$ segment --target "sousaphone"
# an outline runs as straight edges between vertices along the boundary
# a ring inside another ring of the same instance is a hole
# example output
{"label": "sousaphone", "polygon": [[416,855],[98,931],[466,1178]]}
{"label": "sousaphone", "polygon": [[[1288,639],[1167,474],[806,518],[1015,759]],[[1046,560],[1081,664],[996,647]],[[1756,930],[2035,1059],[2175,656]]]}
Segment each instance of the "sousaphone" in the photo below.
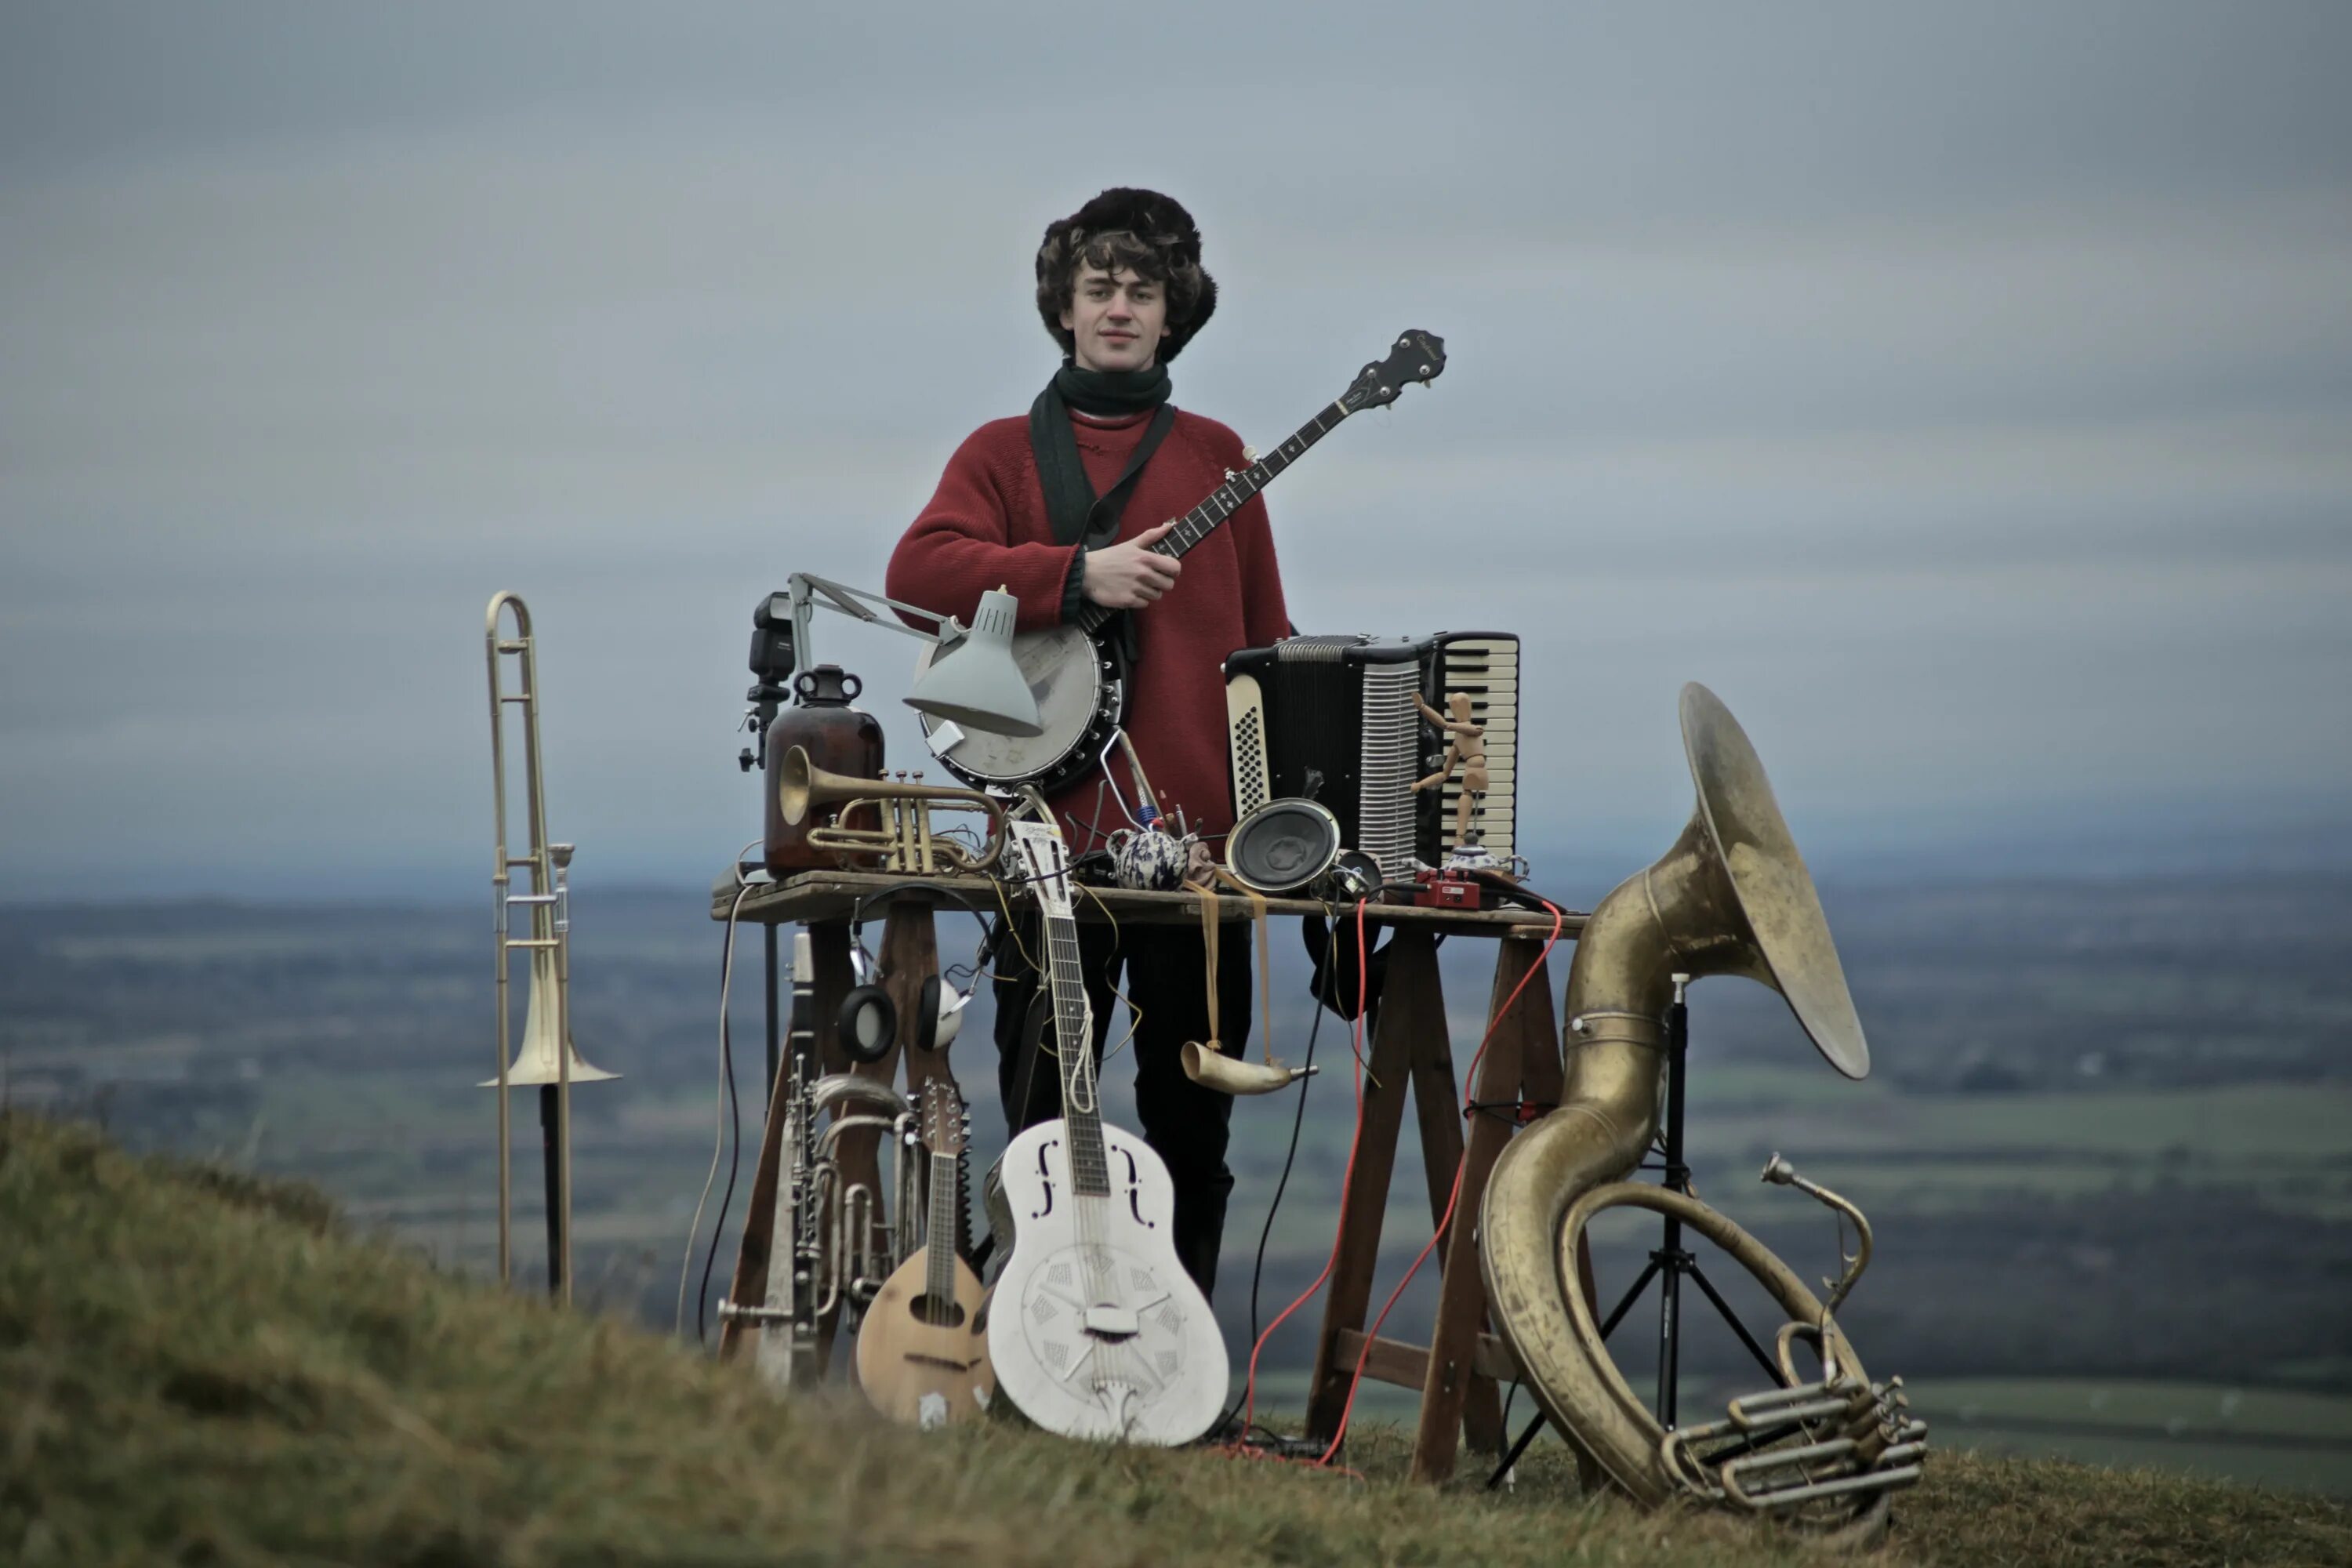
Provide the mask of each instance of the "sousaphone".
{"label": "sousaphone", "polygon": [[[1680,1495],[1731,1502],[1846,1534],[1884,1524],[1887,1490],[1917,1478],[1920,1427],[1901,1416],[1899,1391],[1872,1384],[1829,1310],[1791,1269],[1738,1226],[1692,1195],[1627,1180],[1659,1132],[1665,1015],[1675,976],[1742,975],[1779,990],[1822,1055],[1848,1079],[1867,1075],[1869,1052],[1818,897],[1751,743],[1714,693],[1693,682],[1680,693],[1681,731],[1698,799],[1687,827],[1664,857],[1612,891],[1591,916],[1574,952],[1566,994],[1565,1081],[1560,1106],[1506,1147],[1494,1169],[1480,1211],[1480,1257],[1495,1321],[1543,1410],[1612,1486],[1648,1507]],[[1630,1205],[1676,1217],[1744,1266],[1790,1319],[1780,1340],[1782,1387],[1733,1405],[1734,1424],[1774,1411],[1786,1472],[1754,1482],[1759,1436],[1723,1477],[1668,1436],[1610,1358],[1576,1273],[1580,1232],[1598,1212]],[[1798,1340],[1819,1351],[1820,1369],[1799,1371],[1792,1351]]]}

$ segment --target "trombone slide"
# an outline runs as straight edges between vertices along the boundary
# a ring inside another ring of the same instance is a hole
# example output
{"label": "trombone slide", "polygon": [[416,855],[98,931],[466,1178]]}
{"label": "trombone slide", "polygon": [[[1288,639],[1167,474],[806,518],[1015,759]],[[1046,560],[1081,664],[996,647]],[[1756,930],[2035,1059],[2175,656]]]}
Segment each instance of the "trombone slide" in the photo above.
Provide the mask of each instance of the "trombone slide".
{"label": "trombone slide", "polygon": [[[572,1176],[569,1093],[572,1083],[617,1078],[579,1057],[569,1029],[569,960],[568,871],[574,846],[548,839],[540,734],[535,645],[529,611],[519,595],[502,591],[490,599],[485,620],[494,797],[493,903],[497,1033],[494,1077],[480,1086],[498,1089],[498,1272],[502,1286],[511,1282],[512,1131],[509,1089],[540,1087],[543,1157],[546,1170],[550,1291],[568,1303],[573,1291],[571,1245]],[[528,845],[520,856],[509,852],[506,710],[521,709]],[[510,1059],[510,954],[518,950],[530,952],[531,965],[524,1037]],[[529,892],[511,891],[513,871],[529,870]],[[514,910],[525,910],[528,936],[512,935]],[[509,691],[502,659],[515,663],[518,686]],[[501,630],[510,611],[514,634]]]}

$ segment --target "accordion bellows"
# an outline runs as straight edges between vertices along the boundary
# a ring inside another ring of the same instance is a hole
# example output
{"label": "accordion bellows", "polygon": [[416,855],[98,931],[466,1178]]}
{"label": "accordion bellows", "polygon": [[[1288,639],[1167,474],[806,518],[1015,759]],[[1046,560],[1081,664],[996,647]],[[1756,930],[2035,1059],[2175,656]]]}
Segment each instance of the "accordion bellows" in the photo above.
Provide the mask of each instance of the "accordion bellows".
{"label": "accordion bellows", "polygon": [[1292,637],[1265,647],[1238,650],[1223,662],[1237,820],[1270,799],[1302,797],[1318,801],[1339,821],[1344,846],[1373,856],[1389,879],[1409,879],[1415,865],[1438,866],[1455,847],[1451,838],[1461,786],[1458,776],[1415,795],[1411,785],[1442,763],[1446,738],[1414,708],[1414,695],[1442,712],[1449,691],[1469,694],[1473,721],[1483,727],[1489,786],[1471,827],[1484,847],[1504,861],[1515,854],[1518,639],[1511,634],[1472,630],[1411,638],[1348,635]]}

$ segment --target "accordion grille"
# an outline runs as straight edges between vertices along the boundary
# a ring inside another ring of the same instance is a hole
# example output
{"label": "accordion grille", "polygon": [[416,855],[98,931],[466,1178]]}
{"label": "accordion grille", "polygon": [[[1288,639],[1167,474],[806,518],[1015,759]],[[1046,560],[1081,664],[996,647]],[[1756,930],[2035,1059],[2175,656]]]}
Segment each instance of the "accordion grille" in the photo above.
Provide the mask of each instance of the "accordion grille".
{"label": "accordion grille", "polygon": [[1402,879],[1412,876],[1415,847],[1415,801],[1410,787],[1416,779],[1421,723],[1413,700],[1418,683],[1418,667],[1411,661],[1364,668],[1361,701],[1361,762],[1356,847],[1377,860],[1386,877]]}
{"label": "accordion grille", "polygon": [[1229,688],[1229,731],[1238,820],[1265,804],[1269,795],[1268,768],[1265,743],[1264,710],[1256,680],[1243,677],[1234,687],[1246,687],[1246,699],[1235,701],[1234,688]]}

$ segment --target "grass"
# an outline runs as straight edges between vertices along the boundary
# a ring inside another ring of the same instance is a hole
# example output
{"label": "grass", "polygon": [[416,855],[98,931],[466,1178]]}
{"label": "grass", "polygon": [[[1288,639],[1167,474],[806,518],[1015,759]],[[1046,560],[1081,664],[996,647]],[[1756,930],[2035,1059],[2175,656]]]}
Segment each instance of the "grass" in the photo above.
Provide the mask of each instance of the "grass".
{"label": "grass", "polygon": [[1944,1446],[2027,1456],[2056,1454],[2118,1467],[2145,1466],[2344,1496],[2352,1495],[2352,1397],[2294,1390],[2122,1379],[1980,1378],[1916,1380],[1909,1387],[1915,1411],[1930,1422]]}
{"label": "grass", "polygon": [[[433,1268],[385,1237],[354,1234],[313,1189],[124,1155],[89,1130],[0,1113],[0,1562],[23,1563],[928,1563],[989,1564],[1362,1563],[1759,1565],[1811,1561],[1806,1543],[1727,1517],[1641,1514],[1612,1500],[1580,1500],[1561,1448],[1539,1443],[1511,1493],[1402,1485],[1406,1437],[1395,1427],[1368,1426],[1349,1447],[1367,1481],[1215,1455],[1076,1446],[998,1421],[928,1436],[882,1424],[839,1396],[780,1403],[739,1366],[719,1367],[625,1324],[497,1293]],[[1901,1501],[1890,1563],[2302,1563],[2352,1560],[2352,1510],[2313,1498],[2047,1462],[1936,1455],[1928,1483]]]}

